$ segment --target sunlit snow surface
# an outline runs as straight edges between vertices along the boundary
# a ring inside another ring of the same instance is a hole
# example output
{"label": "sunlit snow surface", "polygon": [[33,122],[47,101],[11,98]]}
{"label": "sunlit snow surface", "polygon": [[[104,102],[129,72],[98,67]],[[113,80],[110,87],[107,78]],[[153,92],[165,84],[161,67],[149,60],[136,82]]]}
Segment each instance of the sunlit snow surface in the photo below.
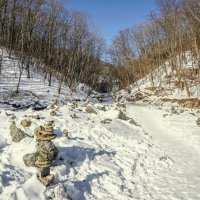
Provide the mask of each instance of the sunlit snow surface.
{"label": "sunlit snow surface", "polygon": [[[111,101],[104,102],[106,111],[95,109],[98,111],[97,115],[93,114],[89,114],[85,112],[84,102],[79,102],[78,108],[73,109],[70,100],[69,92],[67,88],[63,88],[61,98],[64,100],[58,110],[57,116],[53,117],[55,124],[55,131],[57,138],[53,141],[60,151],[58,157],[54,162],[51,168],[51,172],[55,177],[54,183],[47,188],[41,184],[37,178],[37,170],[31,167],[27,168],[23,161],[24,154],[35,152],[37,143],[35,138],[25,138],[19,143],[13,143],[9,132],[10,118],[13,114],[17,117],[17,124],[20,128],[19,122],[25,115],[29,115],[34,112],[31,108],[17,111],[10,110],[9,106],[1,103],[0,126],[0,200],[24,200],[28,199],[33,200],[53,199],[58,200],[72,199],[73,200],[102,200],[106,199],[111,200],[186,200],[196,200],[200,199],[199,191],[200,185],[200,177],[199,173],[200,163],[200,128],[195,123],[196,119],[200,116],[196,109],[193,111],[185,109],[183,113],[180,108],[176,108],[180,115],[171,115],[170,111],[171,107],[164,107],[162,108],[143,104],[129,103],[126,109],[122,108],[126,115],[134,119],[138,125],[132,125],[127,121],[119,120],[116,104]],[[33,78],[30,80],[26,79],[24,73],[20,89],[30,91],[39,96],[40,100],[45,101],[47,105],[56,96],[58,83],[54,79],[52,87],[48,87],[48,83],[43,81],[43,76],[32,71]],[[32,123],[30,128],[22,129],[32,136],[35,128],[44,124],[45,120],[50,117],[50,110],[34,111],[40,115],[41,120],[31,119]],[[6,82],[6,77],[0,80],[1,101],[3,96],[6,95],[8,90],[13,90],[16,85],[16,79],[12,76]],[[80,90],[75,94],[75,98],[85,98],[85,94]],[[64,129],[68,129],[70,133],[70,138],[68,139],[61,134]],[[17,101],[20,102],[25,99],[25,103],[35,99],[29,98],[25,98],[22,94]],[[111,119],[111,123],[105,124],[100,122],[107,118]],[[75,113],[78,118],[75,119],[70,116]],[[15,97],[7,100],[10,101],[16,101]],[[95,104],[96,108],[100,105]]]}

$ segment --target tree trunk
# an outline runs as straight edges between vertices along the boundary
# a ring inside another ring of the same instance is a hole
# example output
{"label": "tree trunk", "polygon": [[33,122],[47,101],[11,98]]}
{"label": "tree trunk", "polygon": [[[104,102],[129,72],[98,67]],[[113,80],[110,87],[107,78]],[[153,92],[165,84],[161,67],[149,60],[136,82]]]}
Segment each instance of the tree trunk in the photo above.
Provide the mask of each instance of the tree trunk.
{"label": "tree trunk", "polygon": [[58,94],[62,93],[61,92],[62,85],[64,78],[64,76],[62,74],[60,81],[58,90]]}
{"label": "tree trunk", "polygon": [[49,85],[47,86],[51,86],[52,78],[52,73],[49,73]]}

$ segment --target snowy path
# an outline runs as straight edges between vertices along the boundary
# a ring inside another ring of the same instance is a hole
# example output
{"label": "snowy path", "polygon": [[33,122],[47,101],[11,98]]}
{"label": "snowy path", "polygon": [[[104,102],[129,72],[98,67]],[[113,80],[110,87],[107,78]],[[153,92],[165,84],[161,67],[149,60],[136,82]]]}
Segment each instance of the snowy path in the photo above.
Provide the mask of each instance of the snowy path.
{"label": "snowy path", "polygon": [[[98,111],[98,115],[88,114],[78,109],[73,110],[68,106],[64,106],[59,109],[58,116],[54,116],[55,126],[55,131],[58,136],[54,141],[59,150],[59,157],[51,168],[51,173],[55,175],[55,180],[54,184],[46,189],[37,179],[36,175],[37,171],[33,168],[26,167],[22,160],[24,154],[34,152],[36,143],[35,139],[25,139],[18,143],[13,143],[9,134],[9,120],[10,116],[7,116],[2,113],[0,117],[0,121],[5,123],[0,124],[0,147],[1,152],[0,157],[0,199],[5,200],[19,200],[23,199],[38,200],[36,199],[45,200],[54,192],[56,196],[55,200],[68,199],[67,196],[74,200],[99,200],[103,199],[114,200],[144,200],[161,199],[163,200],[172,199],[171,193],[163,193],[160,186],[169,184],[163,179],[162,170],[169,169],[172,165],[172,161],[166,157],[166,154],[154,145],[149,136],[142,128],[117,119],[118,111],[111,104],[108,112]],[[44,123],[45,118],[49,116],[49,110],[37,112],[41,115],[41,120],[32,120],[31,129],[26,130],[33,134],[33,129],[39,125]],[[66,128],[71,132],[70,139],[63,137],[61,131]],[[15,112],[17,119],[21,119],[23,115],[29,113],[30,109],[26,111]],[[111,123],[107,124],[101,124],[101,118],[112,117]],[[75,119],[70,117],[74,112],[79,117]]]}
{"label": "snowy path", "polygon": [[165,111],[154,108],[146,106],[138,105],[133,106],[129,106],[127,110],[129,115],[135,119],[147,132],[151,134],[154,142],[156,144],[165,152],[167,153],[169,157],[173,159],[174,164],[173,168],[163,171],[163,177],[168,184],[163,189],[163,194],[171,191],[173,199],[182,199],[189,200],[200,199],[199,189],[200,187],[200,175],[199,171],[200,167],[200,128],[196,126],[194,122],[196,118],[192,115],[188,113],[185,114],[168,116],[164,119],[163,115]]}

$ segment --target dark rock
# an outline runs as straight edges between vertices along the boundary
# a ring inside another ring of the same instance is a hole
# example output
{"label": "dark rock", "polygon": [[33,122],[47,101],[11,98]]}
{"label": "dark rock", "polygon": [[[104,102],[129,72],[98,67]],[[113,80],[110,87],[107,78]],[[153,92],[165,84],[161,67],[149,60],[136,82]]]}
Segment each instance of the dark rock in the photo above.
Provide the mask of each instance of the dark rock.
{"label": "dark rock", "polygon": [[38,111],[46,109],[47,107],[48,106],[44,105],[41,103],[37,101],[33,106],[33,108],[32,106],[33,110]]}
{"label": "dark rock", "polygon": [[23,160],[25,164],[29,167],[36,167],[35,163],[38,157],[38,153],[36,152],[37,153],[33,153],[24,155]]}
{"label": "dark rock", "polygon": [[132,125],[138,126],[138,124],[131,118],[130,117],[129,122],[130,124],[134,124]]}
{"label": "dark rock", "polygon": [[49,175],[50,173],[50,167],[46,167],[44,168],[38,168],[38,173],[36,174],[40,177],[44,177]]}

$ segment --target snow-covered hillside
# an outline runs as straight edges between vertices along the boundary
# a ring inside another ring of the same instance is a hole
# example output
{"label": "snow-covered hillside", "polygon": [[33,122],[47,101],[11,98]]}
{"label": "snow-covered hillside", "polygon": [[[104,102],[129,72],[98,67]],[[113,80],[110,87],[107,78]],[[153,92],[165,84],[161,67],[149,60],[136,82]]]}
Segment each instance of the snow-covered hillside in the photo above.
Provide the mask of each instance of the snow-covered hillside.
{"label": "snow-covered hillside", "polygon": [[[79,88],[72,98],[67,87],[63,87],[57,106],[52,106],[51,101],[58,97],[57,92],[58,84],[55,79],[51,87],[44,80],[42,75],[32,69],[31,73],[32,78],[27,80],[25,72],[20,86],[21,92],[16,96],[11,94],[16,88],[16,80],[12,61],[5,56],[4,69],[0,81],[0,177],[0,199],[5,200],[39,200],[53,199],[58,200],[99,200],[103,199],[114,200],[189,200],[196,200],[200,199],[199,191],[200,181],[199,169],[200,165],[200,119],[200,108],[191,109],[178,106],[174,107],[170,104],[162,106],[150,105],[144,101],[118,103],[106,100],[101,104],[97,100],[83,101],[87,95]],[[38,169],[34,167],[27,167],[23,160],[24,154],[36,152],[38,146],[34,133],[36,128],[43,126],[47,120],[54,120],[54,132],[57,136],[53,141],[59,152],[57,157],[53,162],[50,168],[50,174],[54,175],[54,181],[47,187],[42,184],[37,177]],[[28,136],[17,143],[13,142],[10,132],[10,124],[14,120],[17,128],[25,132]],[[20,125],[23,118],[31,121],[31,125],[27,128]],[[122,91],[117,96],[123,100],[128,98]],[[37,111],[33,108],[44,105],[48,107]],[[132,94],[136,95],[138,88],[133,88]],[[151,94],[152,99],[158,97]],[[65,135],[66,129],[70,136]],[[16,107],[17,102],[22,107]],[[42,105],[34,104],[38,102]],[[144,92],[140,86],[142,93]]]}
{"label": "snow-covered hillside", "polygon": [[172,67],[171,63],[167,61],[167,62],[155,70],[150,74],[135,83],[135,84],[131,85],[128,92],[124,90],[118,91],[114,96],[120,101],[131,101],[129,102],[140,101],[150,104],[165,105],[169,105],[173,104],[176,105],[180,105],[189,108],[200,108],[200,70],[198,66],[196,61],[194,60],[189,52],[185,52],[185,58],[182,62],[182,66],[181,73],[183,73],[186,81],[188,86],[189,94],[190,92],[190,97],[188,97],[185,85],[183,78],[182,77],[179,84],[178,80],[178,76],[174,67]]}

